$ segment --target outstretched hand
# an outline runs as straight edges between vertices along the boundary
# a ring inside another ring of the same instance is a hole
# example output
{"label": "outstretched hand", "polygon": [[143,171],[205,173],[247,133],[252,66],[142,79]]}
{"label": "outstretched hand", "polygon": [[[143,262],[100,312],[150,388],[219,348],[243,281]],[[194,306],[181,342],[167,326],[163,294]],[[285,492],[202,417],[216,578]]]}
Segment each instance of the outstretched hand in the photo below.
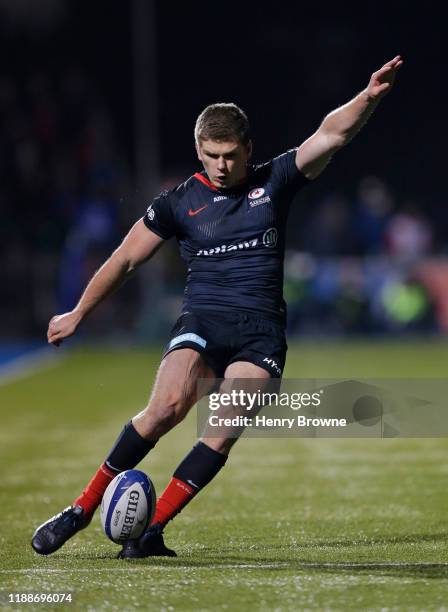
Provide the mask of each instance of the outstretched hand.
{"label": "outstretched hand", "polygon": [[52,344],[55,346],[59,346],[65,338],[69,337],[74,334],[81,319],[80,315],[75,310],[61,315],[54,316],[49,323],[47,334],[48,343]]}
{"label": "outstretched hand", "polygon": [[367,95],[372,99],[376,100],[380,99],[391,90],[394,83],[397,71],[403,63],[402,56],[398,55],[384,65],[384,66],[374,73],[372,75],[366,90]]}

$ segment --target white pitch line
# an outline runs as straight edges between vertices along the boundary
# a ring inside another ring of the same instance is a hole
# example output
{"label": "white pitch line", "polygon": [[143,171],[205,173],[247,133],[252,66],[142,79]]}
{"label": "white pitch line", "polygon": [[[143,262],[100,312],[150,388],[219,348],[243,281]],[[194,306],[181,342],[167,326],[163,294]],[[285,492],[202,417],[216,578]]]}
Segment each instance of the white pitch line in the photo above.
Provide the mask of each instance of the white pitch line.
{"label": "white pitch line", "polygon": [[18,357],[0,367],[0,386],[9,384],[30,376],[40,370],[55,366],[61,359],[61,355],[54,350],[47,347],[35,350],[27,354]]}
{"label": "white pitch line", "polygon": [[[70,572],[86,573],[94,571],[95,572],[103,572],[108,573],[112,572],[147,571],[149,567],[155,567],[151,565],[143,565],[139,567],[119,568],[112,568],[108,569],[104,568],[94,569],[90,569],[76,568],[71,570],[69,569],[50,569],[36,568],[28,570],[0,570],[0,573],[11,574],[18,573],[22,574],[33,573],[61,573]],[[165,565],[159,567],[184,570],[185,568],[194,567],[194,569],[229,569],[234,568],[238,569],[247,568],[266,568],[270,569],[280,567],[287,567],[289,564],[243,564],[239,565],[229,564],[222,564],[218,565],[202,566],[201,567],[185,565],[181,566],[169,566]]]}
{"label": "white pitch line", "polygon": [[[208,566],[182,565],[164,565],[158,567],[183,570],[187,568],[193,568],[197,570],[204,569],[266,569],[285,568],[290,567],[296,569],[305,568],[330,568],[334,569],[377,568],[387,568],[391,567],[404,568],[428,568],[432,567],[437,568],[448,567],[448,563],[434,563],[430,562],[424,563],[393,562],[365,563],[295,563],[282,562],[278,563],[227,564],[212,564]],[[139,567],[115,568],[78,568],[68,569],[36,568],[12,570],[0,570],[0,574],[18,574],[41,573],[82,573],[95,572],[99,573],[124,572],[132,572],[147,571],[153,565],[143,565]]]}

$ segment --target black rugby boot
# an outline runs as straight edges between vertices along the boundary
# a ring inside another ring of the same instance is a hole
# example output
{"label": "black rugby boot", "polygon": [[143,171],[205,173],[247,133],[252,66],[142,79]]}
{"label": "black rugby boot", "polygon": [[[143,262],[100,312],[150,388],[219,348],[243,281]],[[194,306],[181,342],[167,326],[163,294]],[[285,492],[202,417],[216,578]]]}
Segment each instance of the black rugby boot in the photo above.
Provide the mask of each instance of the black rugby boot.
{"label": "black rugby boot", "polygon": [[121,559],[134,558],[144,558],[154,556],[176,557],[177,555],[175,551],[166,547],[163,538],[163,528],[160,523],[156,523],[148,528],[139,539],[129,540],[123,543],[123,547],[117,557]]}
{"label": "black rugby boot", "polygon": [[51,554],[63,546],[65,542],[90,523],[92,517],[85,517],[84,512],[81,506],[69,506],[60,513],[50,519],[38,527],[32,537],[31,545],[36,552],[43,555]]}

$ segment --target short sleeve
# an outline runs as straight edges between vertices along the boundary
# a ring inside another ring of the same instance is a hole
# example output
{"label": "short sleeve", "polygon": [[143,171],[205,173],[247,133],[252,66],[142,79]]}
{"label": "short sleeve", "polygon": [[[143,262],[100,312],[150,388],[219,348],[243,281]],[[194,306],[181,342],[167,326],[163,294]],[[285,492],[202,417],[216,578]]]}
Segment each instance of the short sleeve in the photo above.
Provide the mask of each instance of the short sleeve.
{"label": "short sleeve", "polygon": [[148,208],[143,218],[145,225],[152,231],[162,238],[166,240],[170,238],[176,234],[175,222],[170,192],[164,192],[157,196]]}
{"label": "short sleeve", "polygon": [[275,158],[272,161],[271,178],[282,185],[289,187],[294,191],[297,191],[311,182],[297,167],[296,162],[296,155],[297,149],[291,149]]}

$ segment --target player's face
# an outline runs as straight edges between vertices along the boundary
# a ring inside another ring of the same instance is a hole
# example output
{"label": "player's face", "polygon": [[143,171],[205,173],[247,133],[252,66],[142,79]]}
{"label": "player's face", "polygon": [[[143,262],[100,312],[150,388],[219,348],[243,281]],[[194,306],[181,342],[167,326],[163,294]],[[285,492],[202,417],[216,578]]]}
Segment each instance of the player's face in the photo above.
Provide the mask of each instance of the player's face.
{"label": "player's face", "polygon": [[196,147],[199,159],[203,164],[209,178],[213,185],[223,189],[233,187],[244,181],[247,174],[247,163],[251,155],[252,149],[252,143],[245,145],[239,142],[233,141],[224,141],[204,140],[196,144]]}

